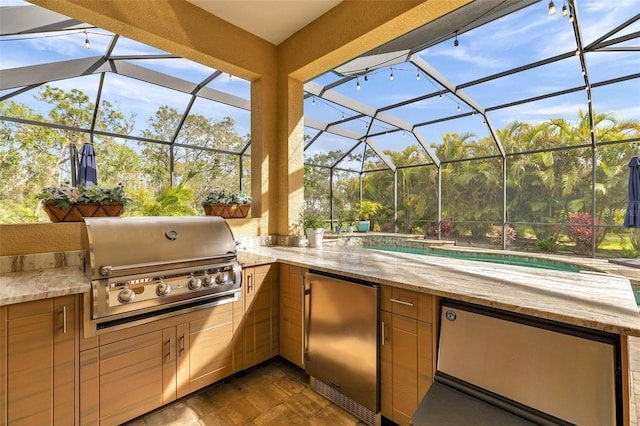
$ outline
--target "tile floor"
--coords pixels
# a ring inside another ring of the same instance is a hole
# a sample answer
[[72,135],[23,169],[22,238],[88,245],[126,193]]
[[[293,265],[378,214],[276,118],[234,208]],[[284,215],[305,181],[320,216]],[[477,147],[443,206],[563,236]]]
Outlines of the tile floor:
[[[229,383],[219,382],[168,405],[131,421],[125,426],[225,426],[248,425],[276,425],[280,426],[299,425],[335,426],[350,425],[362,426],[365,424],[318,394],[309,387],[309,380],[303,371],[278,356],[263,366],[252,367],[243,377],[234,376]],[[631,426],[640,426],[640,338],[630,338],[631,402]]]
[[278,357],[271,360],[264,366],[257,366],[249,369],[243,377],[233,376],[230,383],[219,382],[194,393],[175,402],[131,421],[125,426],[225,426],[248,425],[275,425],[279,426],[302,425],[331,425],[340,426],[355,425],[364,426],[365,424],[318,394],[309,387],[309,378],[304,372],[284,359]]

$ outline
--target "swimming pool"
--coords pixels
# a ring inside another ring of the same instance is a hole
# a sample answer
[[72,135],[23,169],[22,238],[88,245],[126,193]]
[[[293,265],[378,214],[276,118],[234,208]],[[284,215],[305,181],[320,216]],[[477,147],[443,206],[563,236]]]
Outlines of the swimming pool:
[[426,247],[413,247],[370,245],[364,244],[362,248],[424,255],[459,259],[520,266],[550,270],[554,270],[568,272],[578,272],[590,269],[588,268],[568,263],[546,259],[523,256],[487,253],[476,253],[441,249]]

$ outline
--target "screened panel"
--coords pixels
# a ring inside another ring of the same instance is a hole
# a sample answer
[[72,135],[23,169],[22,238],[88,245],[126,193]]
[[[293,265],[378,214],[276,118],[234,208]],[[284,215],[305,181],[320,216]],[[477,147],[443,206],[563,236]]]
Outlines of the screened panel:
[[[22,118],[25,113],[33,120],[41,122],[53,123],[90,129],[100,79],[99,75],[89,75],[49,83],[16,95],[1,104],[11,102],[28,107],[32,111],[24,112],[20,109],[3,109],[3,115]],[[70,106],[63,112],[59,105],[62,99]],[[33,113],[40,116],[34,118]]]
[[459,162],[442,165],[442,220],[451,220],[455,225],[455,234],[475,238],[483,238],[488,231],[491,223],[502,223],[502,159],[490,159]]
[[236,96],[246,99],[251,99],[251,86],[250,82],[241,78],[234,76],[229,77],[229,74],[223,73],[207,84],[206,87],[207,87],[221,91],[225,93],[232,93]]
[[322,217],[323,220],[330,220],[330,169],[326,167],[305,166],[304,175],[304,197],[305,207],[310,209]]
[[538,133],[535,137],[535,147],[529,147],[528,150],[552,148],[590,143],[590,123],[588,112],[587,92],[583,89],[568,94],[521,104],[496,110],[492,110],[488,114],[491,121],[496,128],[501,129],[508,127],[515,121],[529,124],[533,126],[540,126],[536,129]]
[[398,226],[400,232],[420,234],[431,236],[437,236],[438,193],[437,178],[438,172],[436,166],[420,166],[420,167],[398,168]]
[[334,218],[337,222],[336,223],[341,223],[346,226],[351,221],[356,220],[355,207],[359,199],[359,179],[360,173],[356,172],[340,170],[334,170],[333,186],[334,202],[333,206],[334,212]]
[[[93,143],[96,155],[95,156],[98,182],[99,186],[114,187],[122,183],[128,193],[149,187],[149,181],[146,173],[142,166],[144,162],[140,155],[143,144],[135,141],[119,138],[100,136],[95,136]],[[82,146],[78,146],[79,151]]]
[[484,119],[478,114],[461,118],[445,122],[427,125],[419,128],[420,131],[435,150],[438,158],[443,161],[447,161],[483,157],[488,156],[499,155],[499,151],[493,138],[489,135],[487,125],[482,123]]
[[379,231],[386,223],[393,222],[394,190],[394,173],[389,170],[383,170],[379,171],[369,172],[363,174],[362,185],[362,199],[379,204],[379,210],[370,218],[371,222],[371,229]]
[[454,46],[454,33],[448,39],[428,49],[423,58],[455,84],[459,85],[492,74],[564,53],[576,50],[576,43],[570,23],[558,13],[551,17],[547,16],[546,5],[537,3],[467,32],[461,32],[458,36],[458,47]]
[[387,113],[417,125],[421,123],[431,122],[460,114],[471,112],[471,108],[454,96],[450,94],[444,94],[442,97],[438,96],[431,97],[427,99],[410,103],[386,110]]
[[352,139],[361,139],[366,135],[369,124],[371,120],[367,117],[361,117],[358,115],[351,118],[345,116],[345,119],[341,119],[340,121],[330,125],[327,129],[328,132],[337,132],[345,134],[341,132],[348,132],[353,135]]
[[[90,44],[90,48],[85,47],[86,36],[83,30],[56,31],[43,33],[0,37],[2,44],[2,68],[7,69],[28,66],[40,65],[72,59],[77,59],[102,56],[112,38],[111,33],[93,28],[87,31]],[[40,54],[33,54],[34,50]]]
[[112,73],[106,73],[101,99],[117,107],[123,115],[133,121],[133,129],[130,134],[166,141],[170,141],[177,130],[182,115],[189,102],[190,96],[180,92]]
[[[347,154],[359,142],[355,140],[324,132],[315,141],[304,153],[306,163],[327,166],[335,165],[337,161]],[[338,167],[345,168],[354,168],[354,170],[360,170],[361,166],[360,160],[353,162],[354,157],[346,159],[339,163]],[[362,149],[357,149],[352,152],[353,156],[361,155]]]
[[240,156],[224,154],[202,150],[182,148],[175,148],[174,158],[175,156],[174,176],[177,183],[183,182],[192,190],[194,195],[197,200],[202,200],[207,193],[213,190],[226,189],[232,191],[240,191]]
[[[628,75],[637,73],[637,53],[632,52],[602,51],[588,52],[585,55],[587,63],[587,67],[591,84],[595,84]],[[640,43],[637,39],[629,41],[637,48]],[[640,89],[636,78],[636,91]]]
[[541,224],[558,223],[566,223],[569,219],[568,215],[577,213],[586,214],[591,211],[592,189],[592,152],[590,148],[579,148],[510,156],[507,160],[507,221],[511,223],[523,222]]
[[634,150],[632,145],[624,143],[601,146],[598,146],[596,152],[596,183],[597,187],[596,196],[596,217],[599,222],[604,225],[621,225],[624,221],[624,216],[628,203],[628,194],[629,164],[633,157],[640,153]]
[[377,109],[392,104],[398,103],[425,93],[431,91],[430,84],[425,90],[425,84],[422,80],[425,76],[420,73],[421,79],[416,78],[419,74],[418,69],[410,64],[405,63],[397,66],[384,67],[367,73],[367,78],[365,81],[364,74],[333,88],[333,90],[359,102],[362,102]]
[[229,106],[201,98],[197,98],[189,111],[185,121],[179,131],[177,141],[184,144],[227,151],[240,152],[250,138],[250,112],[242,109]]
[[[611,30],[625,23],[638,12],[637,5],[633,1],[605,3],[595,0],[579,1],[579,16],[582,32],[581,32],[585,45],[589,45]],[[619,37],[634,32],[640,31],[640,22],[636,21],[606,39]]]
[[[622,140],[640,137],[640,130],[637,125],[640,108],[640,78],[594,88],[591,90],[592,96],[592,101],[597,114],[607,118],[600,121],[596,120],[596,133],[598,141],[611,141]],[[630,100],[627,96],[634,93],[636,93],[635,102],[632,96]]]
[[364,151],[364,157],[362,161],[363,170],[373,171],[375,170],[386,169],[389,167],[378,154],[367,144]]
[[421,164],[425,162],[425,150],[417,146],[416,139],[411,132],[402,132],[395,132],[371,138],[378,148],[382,150],[392,161],[396,166],[400,166],[414,164]]
[[532,98],[557,92],[570,88],[584,86],[584,78],[581,73],[581,66],[579,58],[575,55],[566,59],[550,63],[471,86],[463,90],[477,102],[487,108],[512,102],[522,99]]

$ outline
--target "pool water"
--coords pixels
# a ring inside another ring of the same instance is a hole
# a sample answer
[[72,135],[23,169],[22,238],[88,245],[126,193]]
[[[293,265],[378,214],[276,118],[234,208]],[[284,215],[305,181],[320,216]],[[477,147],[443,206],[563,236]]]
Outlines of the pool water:
[[637,305],[640,306],[640,288],[637,288],[633,287],[633,291]]
[[[363,247],[367,249],[374,249],[387,251],[400,252],[458,259],[487,262],[492,263],[512,265],[551,270],[570,272],[579,272],[587,268],[568,263],[558,262],[552,260],[520,256],[514,256],[498,254],[478,253],[463,252],[430,248],[426,247],[422,248],[387,246],[364,245]],[[640,294],[635,293],[637,301]]]

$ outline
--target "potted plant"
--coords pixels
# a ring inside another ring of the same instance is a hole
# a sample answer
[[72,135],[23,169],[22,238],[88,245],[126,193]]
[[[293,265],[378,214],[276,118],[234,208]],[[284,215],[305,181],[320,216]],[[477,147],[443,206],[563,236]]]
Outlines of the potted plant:
[[322,243],[324,236],[324,223],[320,215],[310,209],[303,209],[300,216],[299,225],[304,230],[310,247],[314,248],[318,247],[322,247]]
[[81,186],[75,187],[65,186],[53,187],[45,187],[37,197],[42,200],[42,206],[52,222],[80,222],[86,217],[120,216],[124,211],[124,207],[132,200],[126,196],[122,183],[115,187],[109,188],[92,185],[88,187]]
[[366,232],[370,230],[370,218],[373,217],[382,206],[379,203],[367,200],[364,200],[356,204],[356,208],[358,212],[359,219],[357,223],[357,228],[358,232]]
[[203,207],[206,215],[220,216],[224,218],[245,218],[250,210],[252,197],[242,192],[234,192],[221,189],[223,190],[214,190],[206,194],[202,202]]

